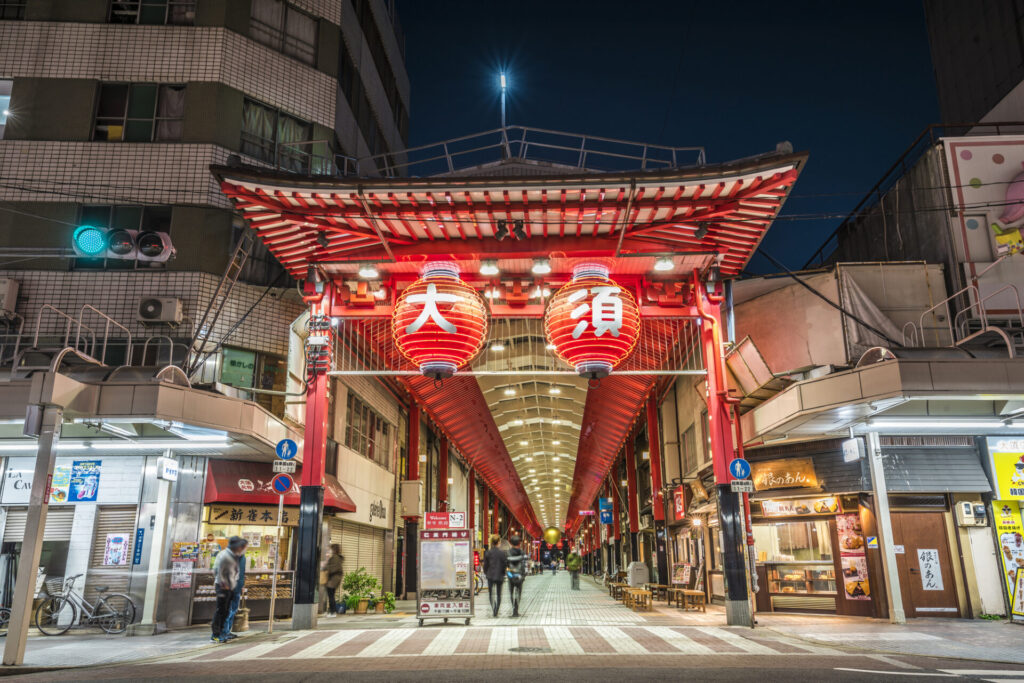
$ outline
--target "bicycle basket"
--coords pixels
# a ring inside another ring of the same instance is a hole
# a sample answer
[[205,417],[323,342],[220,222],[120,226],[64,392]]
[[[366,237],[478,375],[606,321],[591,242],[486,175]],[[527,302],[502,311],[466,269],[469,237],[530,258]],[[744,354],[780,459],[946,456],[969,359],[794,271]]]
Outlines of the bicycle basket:
[[44,592],[50,596],[55,596],[59,595],[63,592],[64,584],[64,577],[57,577],[53,578],[49,578],[44,581]]

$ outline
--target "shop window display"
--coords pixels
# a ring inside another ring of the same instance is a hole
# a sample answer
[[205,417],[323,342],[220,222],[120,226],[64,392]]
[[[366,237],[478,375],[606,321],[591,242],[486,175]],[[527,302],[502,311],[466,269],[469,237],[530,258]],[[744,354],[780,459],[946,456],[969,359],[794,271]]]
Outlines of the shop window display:
[[766,566],[769,592],[774,595],[835,595],[836,583],[829,523],[823,519],[818,521],[784,522],[754,525],[753,530],[758,561]]

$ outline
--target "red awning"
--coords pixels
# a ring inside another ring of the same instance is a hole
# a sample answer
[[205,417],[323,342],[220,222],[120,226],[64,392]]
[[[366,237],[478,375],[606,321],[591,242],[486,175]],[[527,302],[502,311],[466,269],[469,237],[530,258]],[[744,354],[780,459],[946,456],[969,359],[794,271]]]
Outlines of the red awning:
[[[274,476],[271,463],[216,460],[209,460],[204,498],[204,503],[242,503],[266,505],[277,505],[279,496],[271,487],[271,482]],[[324,506],[346,512],[356,512],[356,506],[334,475],[324,474]],[[283,498],[286,505],[296,506],[300,505],[300,493],[298,484],[294,484],[292,490]],[[292,478],[298,482],[301,478],[301,465]]]

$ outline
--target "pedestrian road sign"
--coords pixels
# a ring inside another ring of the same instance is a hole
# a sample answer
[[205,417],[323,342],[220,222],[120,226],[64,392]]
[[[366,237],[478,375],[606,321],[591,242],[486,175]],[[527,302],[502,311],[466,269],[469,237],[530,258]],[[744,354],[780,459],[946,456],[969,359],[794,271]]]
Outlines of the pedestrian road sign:
[[296,442],[291,439],[283,439],[276,444],[276,453],[279,458],[283,460],[292,460],[297,454],[298,448]]
[[292,474],[296,472],[297,464],[295,461],[275,460],[273,463],[273,473],[283,473]]
[[293,479],[287,474],[282,473],[275,476],[272,481],[272,486],[273,490],[281,495],[289,493],[293,486]]
[[749,462],[741,458],[734,458],[729,465],[729,470],[733,477],[737,479],[747,479],[750,475],[751,470]]

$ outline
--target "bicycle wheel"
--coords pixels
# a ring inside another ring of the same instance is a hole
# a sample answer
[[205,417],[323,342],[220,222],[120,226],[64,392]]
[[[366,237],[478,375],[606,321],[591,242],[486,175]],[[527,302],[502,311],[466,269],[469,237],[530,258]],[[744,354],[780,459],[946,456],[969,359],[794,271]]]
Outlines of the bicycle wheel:
[[134,620],[136,612],[136,608],[131,598],[123,594],[111,594],[100,599],[92,619],[106,632],[110,634],[123,633]]
[[35,613],[35,619],[36,625],[40,632],[49,636],[61,635],[70,629],[77,620],[77,608],[72,602],[61,596],[54,596],[47,599],[38,606]]
[[0,608],[0,636],[5,636],[8,632],[11,613],[9,608]]

